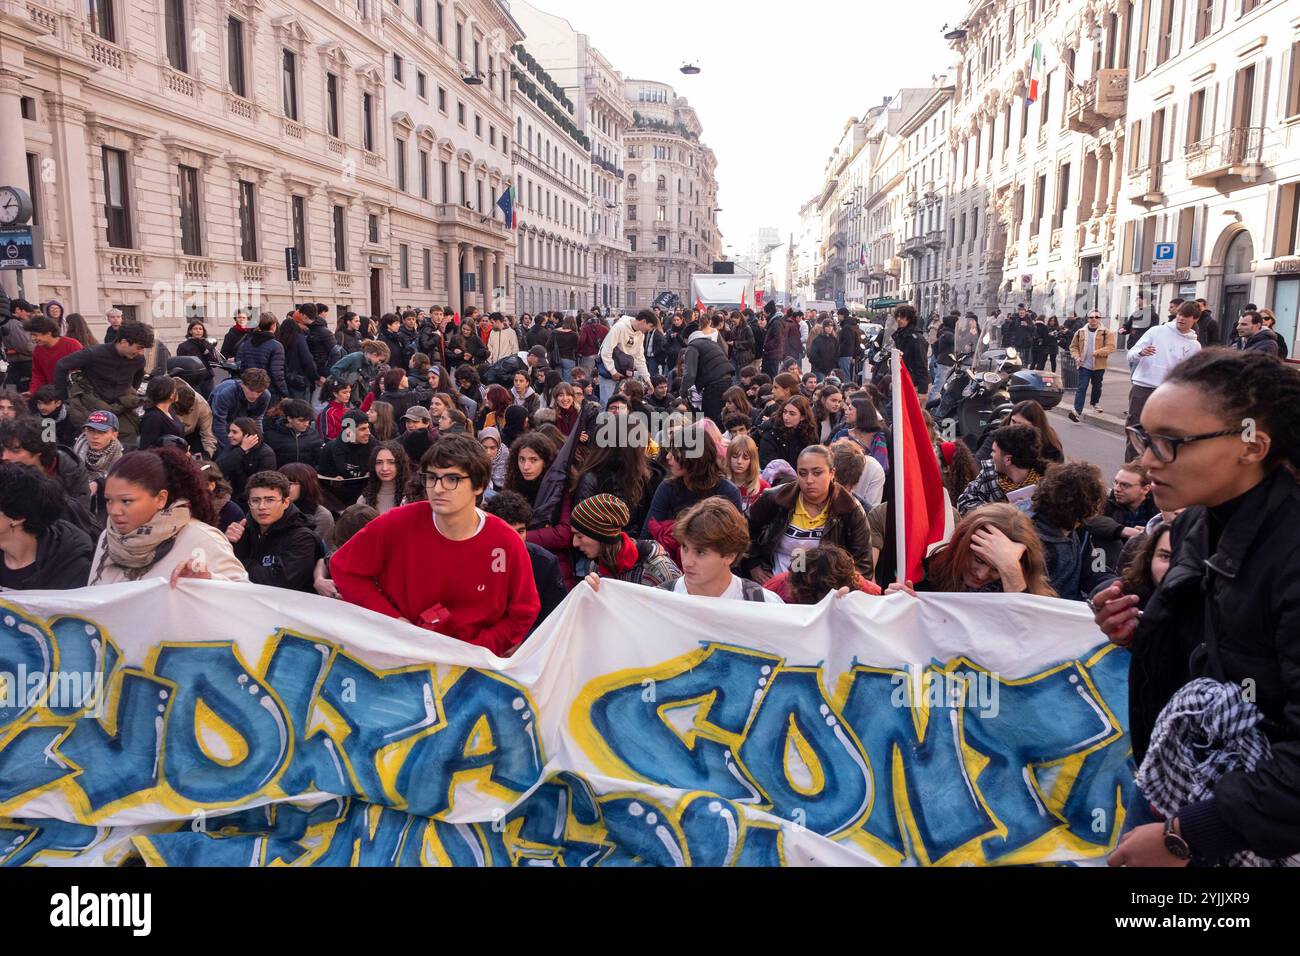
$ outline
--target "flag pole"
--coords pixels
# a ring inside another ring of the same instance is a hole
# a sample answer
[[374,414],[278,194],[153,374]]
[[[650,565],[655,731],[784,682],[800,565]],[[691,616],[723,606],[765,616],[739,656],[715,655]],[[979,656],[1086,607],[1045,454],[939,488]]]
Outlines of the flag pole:
[[906,551],[906,522],[903,473],[905,465],[903,452],[904,446],[902,431],[902,400],[901,352],[895,347],[891,352],[891,392],[893,447],[891,457],[891,464],[893,476],[893,500],[894,508],[896,567],[895,576],[897,582],[904,584],[907,572]]

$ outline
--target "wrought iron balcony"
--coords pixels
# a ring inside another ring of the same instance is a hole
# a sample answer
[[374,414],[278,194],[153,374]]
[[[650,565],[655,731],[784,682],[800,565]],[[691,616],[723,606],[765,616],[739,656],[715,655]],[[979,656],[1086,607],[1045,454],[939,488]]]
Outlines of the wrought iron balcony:
[[1259,127],[1240,127],[1206,138],[1195,144],[1186,151],[1186,174],[1189,181],[1197,185],[1205,185],[1227,176],[1239,176],[1248,181],[1258,178],[1264,165],[1263,148],[1264,129]]

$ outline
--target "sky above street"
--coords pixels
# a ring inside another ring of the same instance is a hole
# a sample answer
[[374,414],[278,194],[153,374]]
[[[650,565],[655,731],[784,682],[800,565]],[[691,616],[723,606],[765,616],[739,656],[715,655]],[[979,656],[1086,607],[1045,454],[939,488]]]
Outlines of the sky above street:
[[[955,59],[940,32],[945,23],[957,25],[969,6],[968,0],[911,0],[907,2],[808,0],[778,3],[771,0],[655,0],[651,3],[612,3],[605,0],[532,0],[538,8],[563,17],[585,34],[625,77],[665,81],[692,103],[703,126],[703,139],[718,156],[720,223],[724,244],[743,256],[756,228],[775,225],[785,240],[798,223],[798,208],[821,187],[824,165],[850,117],[858,117],[902,86],[930,87],[932,75],[944,72]],[[679,73],[680,66],[689,59],[703,70],[693,77]]]

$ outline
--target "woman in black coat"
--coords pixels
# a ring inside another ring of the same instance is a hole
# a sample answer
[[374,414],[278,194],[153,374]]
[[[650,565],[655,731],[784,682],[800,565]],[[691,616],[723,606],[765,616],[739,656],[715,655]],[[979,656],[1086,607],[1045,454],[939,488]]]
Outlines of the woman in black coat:
[[[1246,852],[1266,861],[1300,854],[1300,535],[1300,488],[1292,471],[1300,465],[1300,375],[1270,355],[1207,348],[1181,363],[1147,401],[1134,444],[1153,479],[1155,503],[1164,512],[1185,509],[1172,524],[1170,567],[1139,618],[1139,594],[1125,594],[1119,582],[1093,595],[1096,622],[1113,642],[1130,648],[1129,719],[1132,750],[1141,767],[1127,819],[1134,824],[1110,858],[1110,864],[1136,866],[1237,863]],[[1185,765],[1181,773],[1166,772],[1175,762]]]
[[757,440],[761,466],[765,468],[770,462],[778,459],[786,461],[793,467],[801,452],[810,445],[817,444],[818,432],[814,414],[808,401],[801,396],[795,396],[785,401],[781,408],[766,419],[759,428]]
[[198,385],[198,391],[206,399],[212,391],[214,374],[211,366],[222,361],[213,344],[209,341],[205,324],[199,321],[193,321],[188,325],[186,338],[177,345],[176,356],[196,357],[205,363],[206,369]]
[[264,443],[262,431],[255,420],[248,418],[238,418],[228,425],[229,446],[217,452],[215,462],[231,485],[232,491],[231,498],[244,505],[246,496],[246,484],[249,478],[261,471],[272,471],[277,469],[276,456],[271,448]]
[[286,397],[305,400],[310,396],[315,379],[316,367],[305,335],[297,323],[290,317],[281,323],[276,337],[285,351],[285,372],[284,377],[289,393]]

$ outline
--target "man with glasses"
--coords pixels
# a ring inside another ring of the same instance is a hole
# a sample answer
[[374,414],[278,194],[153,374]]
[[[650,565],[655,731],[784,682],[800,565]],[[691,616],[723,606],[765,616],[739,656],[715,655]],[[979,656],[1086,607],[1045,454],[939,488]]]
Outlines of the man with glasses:
[[1101,327],[1101,314],[1093,309],[1087,317],[1087,325],[1077,330],[1071,340],[1069,350],[1078,368],[1078,383],[1073,410],[1069,414],[1071,421],[1078,423],[1083,411],[1085,396],[1091,387],[1091,408],[1094,413],[1101,413],[1100,400],[1109,355],[1116,347],[1115,335],[1109,330]]
[[246,484],[249,517],[230,524],[224,532],[253,583],[313,594],[315,561],[324,556],[324,547],[306,518],[290,500],[290,481],[278,471],[262,471],[253,475]]
[[[1128,351],[1131,384],[1126,425],[1131,434],[1134,427],[1140,425],[1142,411],[1149,397],[1165,380],[1178,364],[1202,348],[1193,329],[1202,309],[1194,302],[1185,302],[1178,310],[1172,322],[1150,327]],[[1138,457],[1139,451],[1131,442],[1125,452],[1125,461],[1131,461]]]
[[1143,534],[1148,524],[1158,512],[1150,493],[1152,488],[1150,474],[1140,463],[1133,461],[1121,467],[1115,475],[1112,488],[1101,513],[1087,522],[1087,529],[1095,542],[1105,551],[1108,568],[1117,573],[1121,571],[1121,556],[1124,546],[1134,538]]
[[505,657],[523,641],[541,610],[529,554],[518,534],[504,521],[479,509],[477,504],[490,482],[492,463],[482,445],[467,435],[453,434],[440,437],[421,459],[418,474],[429,500],[392,509],[371,522],[331,557],[330,571],[343,600],[489,650]]

